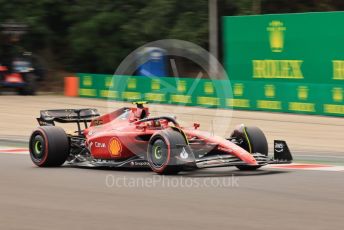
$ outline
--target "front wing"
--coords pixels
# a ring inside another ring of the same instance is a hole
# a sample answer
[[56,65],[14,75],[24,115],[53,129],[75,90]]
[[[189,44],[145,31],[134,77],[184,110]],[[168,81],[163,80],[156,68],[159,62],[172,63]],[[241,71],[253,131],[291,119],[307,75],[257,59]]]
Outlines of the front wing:
[[[293,159],[288,146],[286,142],[282,140],[274,140],[274,157],[272,158],[263,154],[259,153],[252,153],[253,157],[257,160],[258,166],[263,166],[269,164],[287,164],[292,163]],[[248,164],[237,157],[232,155],[217,155],[198,159],[196,159],[196,164],[197,168],[223,167],[228,166],[233,166],[246,165]]]

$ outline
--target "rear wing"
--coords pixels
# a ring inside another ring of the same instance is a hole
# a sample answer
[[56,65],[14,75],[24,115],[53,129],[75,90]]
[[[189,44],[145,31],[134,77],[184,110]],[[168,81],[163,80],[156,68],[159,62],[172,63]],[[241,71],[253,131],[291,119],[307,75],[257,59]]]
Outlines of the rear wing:
[[87,108],[85,109],[70,109],[48,110],[44,110],[40,111],[40,116],[37,120],[40,126],[54,126],[55,122],[64,123],[77,123],[78,127],[78,133],[81,134],[81,131],[80,122],[84,122],[85,128],[87,128],[87,122],[91,122],[94,118],[100,116],[99,112],[95,109],[91,108]]

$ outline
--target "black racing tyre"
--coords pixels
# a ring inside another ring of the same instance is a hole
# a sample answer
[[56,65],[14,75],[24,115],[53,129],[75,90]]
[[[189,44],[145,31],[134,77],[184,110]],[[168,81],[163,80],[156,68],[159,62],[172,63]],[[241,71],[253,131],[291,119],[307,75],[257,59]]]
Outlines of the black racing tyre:
[[20,88],[18,92],[19,92],[20,95],[34,95],[36,94],[37,86],[37,76],[31,73],[29,73],[24,75],[24,80],[26,84],[27,85],[23,88]]
[[170,175],[174,175],[179,173],[182,169],[182,165],[176,164],[175,157],[183,152],[183,146],[187,145],[185,138],[180,132],[170,129],[160,131],[152,136],[150,139],[147,152],[147,160],[150,166],[153,171],[159,174]]
[[41,126],[31,134],[29,145],[30,157],[34,164],[40,167],[55,167],[63,165],[67,158],[69,154],[69,141],[67,136],[65,132],[62,128],[54,126]]
[[[257,127],[244,127],[242,131],[242,132],[239,133],[240,137],[243,141],[243,143],[239,146],[251,153],[257,153],[257,152],[262,154],[268,156],[268,143],[266,138],[262,130]],[[237,165],[239,166],[235,166],[240,170],[244,170],[249,171],[255,170],[261,167],[262,166]]]

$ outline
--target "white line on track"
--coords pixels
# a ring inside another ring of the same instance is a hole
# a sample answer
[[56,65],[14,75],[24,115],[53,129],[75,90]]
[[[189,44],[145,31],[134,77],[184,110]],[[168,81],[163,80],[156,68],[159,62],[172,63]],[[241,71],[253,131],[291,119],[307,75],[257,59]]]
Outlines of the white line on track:
[[16,148],[4,146],[1,146],[0,149],[0,154],[10,154],[14,155],[12,154],[19,155],[25,155],[29,154],[29,150],[26,148]]
[[336,156],[328,155],[324,156],[320,155],[297,155],[297,157],[306,157],[321,158],[333,158],[340,159],[344,159],[344,156]]
[[16,155],[29,155],[29,152],[4,152],[1,150],[0,149],[0,154]]
[[297,170],[301,170],[316,171],[327,171],[344,172],[344,166],[340,166],[324,164],[303,163],[293,163],[291,164],[272,165],[268,165],[264,167],[274,169]]

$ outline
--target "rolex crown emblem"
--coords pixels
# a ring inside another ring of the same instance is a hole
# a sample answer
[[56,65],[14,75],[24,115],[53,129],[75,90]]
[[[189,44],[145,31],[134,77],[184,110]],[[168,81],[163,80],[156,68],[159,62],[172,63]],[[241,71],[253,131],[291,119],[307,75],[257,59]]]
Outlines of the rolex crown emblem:
[[275,20],[270,22],[268,27],[267,30],[269,33],[269,37],[270,45],[272,52],[282,52],[284,47],[284,33],[286,29],[281,21],[280,21]]

